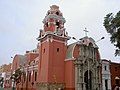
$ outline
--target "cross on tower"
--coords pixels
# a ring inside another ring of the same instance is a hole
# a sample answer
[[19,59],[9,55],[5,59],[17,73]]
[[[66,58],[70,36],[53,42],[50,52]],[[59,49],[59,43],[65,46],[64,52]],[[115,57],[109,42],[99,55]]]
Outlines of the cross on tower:
[[83,30],[85,33],[86,38],[87,36],[87,34],[89,31],[88,32],[86,27],[85,30]]

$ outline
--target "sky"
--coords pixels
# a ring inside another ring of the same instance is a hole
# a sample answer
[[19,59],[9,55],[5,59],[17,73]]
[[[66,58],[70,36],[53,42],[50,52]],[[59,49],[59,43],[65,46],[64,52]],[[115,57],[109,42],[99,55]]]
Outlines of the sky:
[[[65,26],[66,30],[67,31],[69,36],[73,36],[79,39],[85,36],[84,28],[87,28],[88,32],[88,36],[93,38],[96,41],[100,39],[101,37],[105,37],[105,39],[95,43],[98,45],[101,57],[103,59],[111,60],[111,61],[120,63],[120,57],[116,57],[114,56],[114,52],[115,48],[113,44],[111,44],[109,38],[110,36],[106,31],[103,25],[104,18],[108,13],[112,13],[116,14],[120,9],[120,0],[0,0],[0,65],[5,64],[12,62],[12,58],[10,57],[14,57],[17,53],[18,54],[24,55],[26,51],[32,50],[32,49],[36,48],[36,46],[38,42],[36,39],[38,37],[39,33],[39,29],[43,29],[43,24],[42,22],[47,12],[50,8],[51,5],[58,5],[63,15],[66,20]],[[69,44],[74,42],[76,42],[72,39],[68,41]]]

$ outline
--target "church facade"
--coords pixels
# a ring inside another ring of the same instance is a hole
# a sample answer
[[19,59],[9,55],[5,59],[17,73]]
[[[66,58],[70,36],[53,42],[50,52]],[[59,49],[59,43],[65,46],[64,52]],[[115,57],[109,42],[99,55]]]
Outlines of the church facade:
[[37,38],[39,42],[38,48],[39,50],[39,56],[38,73],[38,77],[36,87],[39,90],[101,90],[101,65],[100,54],[99,56],[98,46],[96,45],[94,40],[90,37],[86,36],[82,38],[78,41],[69,45],[68,46],[67,42],[70,38],[64,27],[65,22],[66,22],[64,17],[63,16],[63,15],[59,9],[59,7],[55,5],[52,5],[48,11],[43,21],[44,26],[43,30],[40,30],[40,33],[38,38]]

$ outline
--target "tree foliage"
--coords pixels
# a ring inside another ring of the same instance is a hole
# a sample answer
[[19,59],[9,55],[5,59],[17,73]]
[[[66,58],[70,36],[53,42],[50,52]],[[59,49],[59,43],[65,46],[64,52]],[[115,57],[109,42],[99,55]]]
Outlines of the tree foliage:
[[3,87],[4,78],[2,77],[0,77],[0,87]]
[[17,82],[18,84],[22,74],[22,71],[19,69],[21,68],[17,69],[12,75],[11,78],[14,82],[15,83],[17,84]]
[[25,73],[23,69],[22,71],[21,68],[19,68],[16,70],[15,71],[11,76],[12,81],[13,79],[13,90],[15,90],[15,85],[16,85],[21,82],[21,78],[25,77]]
[[107,14],[105,18],[104,19],[104,23],[103,24],[108,34],[109,33],[111,35],[110,40],[113,45],[114,43],[114,45],[116,48],[115,52],[115,56],[120,56],[120,10],[114,17],[113,13],[111,13]]

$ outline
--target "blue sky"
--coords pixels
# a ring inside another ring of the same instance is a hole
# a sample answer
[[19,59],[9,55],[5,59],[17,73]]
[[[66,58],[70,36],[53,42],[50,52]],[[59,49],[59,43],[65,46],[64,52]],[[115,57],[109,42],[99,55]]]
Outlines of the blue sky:
[[[67,33],[68,31],[69,36],[74,36],[78,39],[84,37],[85,35],[83,31],[85,27],[86,27],[89,32],[88,35],[97,41],[98,40],[103,36],[106,38],[96,44],[99,46],[100,53],[102,58],[110,60],[117,62],[120,62],[120,57],[114,57],[114,50],[115,50],[114,46],[110,43],[109,39],[110,35],[106,32],[103,26],[103,22],[105,15],[112,12],[113,13],[117,13],[120,9],[120,0],[70,0],[0,0],[0,42],[1,40],[0,47],[0,65],[4,64],[5,63],[9,64],[8,63],[12,62],[12,58],[10,57],[14,57],[15,54],[25,54],[26,49],[27,50],[31,50],[35,48],[36,48],[37,43],[38,43],[36,39],[37,38],[39,33],[39,29],[43,29],[43,25],[42,21],[44,18],[49,7],[54,4],[58,5],[66,20],[65,26]],[[75,42],[74,40],[70,40],[69,43]]]

